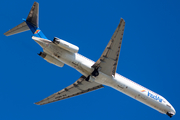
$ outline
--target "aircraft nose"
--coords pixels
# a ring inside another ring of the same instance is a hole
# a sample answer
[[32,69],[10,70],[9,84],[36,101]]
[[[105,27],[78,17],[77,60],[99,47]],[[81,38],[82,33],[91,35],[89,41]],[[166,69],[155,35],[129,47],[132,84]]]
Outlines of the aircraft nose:
[[175,109],[172,107],[172,111],[174,114],[175,116],[176,112]]
[[166,113],[170,118],[176,114],[176,113],[175,109],[171,106],[171,110],[170,111]]

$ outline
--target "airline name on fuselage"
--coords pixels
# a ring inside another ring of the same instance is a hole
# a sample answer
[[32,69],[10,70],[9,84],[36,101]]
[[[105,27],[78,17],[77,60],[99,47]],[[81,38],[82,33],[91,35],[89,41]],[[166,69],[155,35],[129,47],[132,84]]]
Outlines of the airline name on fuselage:
[[151,93],[148,91],[148,96],[160,102],[162,102],[162,99],[157,95],[155,95]]

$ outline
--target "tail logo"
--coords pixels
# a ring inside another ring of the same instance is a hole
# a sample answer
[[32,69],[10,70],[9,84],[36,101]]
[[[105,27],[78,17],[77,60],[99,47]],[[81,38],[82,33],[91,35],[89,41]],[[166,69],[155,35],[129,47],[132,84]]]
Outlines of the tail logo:
[[38,34],[40,31],[38,28],[34,33],[34,34]]

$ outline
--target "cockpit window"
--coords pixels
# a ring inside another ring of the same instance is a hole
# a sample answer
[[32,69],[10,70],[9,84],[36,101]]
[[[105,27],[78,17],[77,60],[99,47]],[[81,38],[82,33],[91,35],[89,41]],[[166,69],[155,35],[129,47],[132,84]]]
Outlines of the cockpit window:
[[170,107],[171,109],[171,106],[167,104],[166,106]]

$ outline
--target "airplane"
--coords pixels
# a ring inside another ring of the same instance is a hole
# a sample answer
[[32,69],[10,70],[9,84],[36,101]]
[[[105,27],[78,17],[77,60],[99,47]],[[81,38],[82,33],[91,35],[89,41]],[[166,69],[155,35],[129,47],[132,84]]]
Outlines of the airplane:
[[125,20],[121,18],[120,22],[105,49],[99,59],[95,62],[83,56],[78,53],[79,47],[61,39],[56,37],[52,41],[48,40],[39,27],[39,3],[35,2],[34,3],[26,19],[23,19],[23,22],[15,27],[4,33],[4,35],[8,36],[23,32],[29,30],[31,30],[33,34],[32,39],[40,45],[44,50],[38,54],[40,56],[48,62],[53,64],[59,67],[63,67],[65,64],[79,71],[82,75],[78,80],[71,85],[59,91],[40,101],[34,104],[42,105],[54,102],[86,93],[105,87],[103,85],[109,86],[117,90],[154,109],[161,113],[166,114],[170,117],[176,114],[176,112],[172,105],[162,96],[144,87],[117,73],[116,73],[119,57],[123,36],[125,24]]

